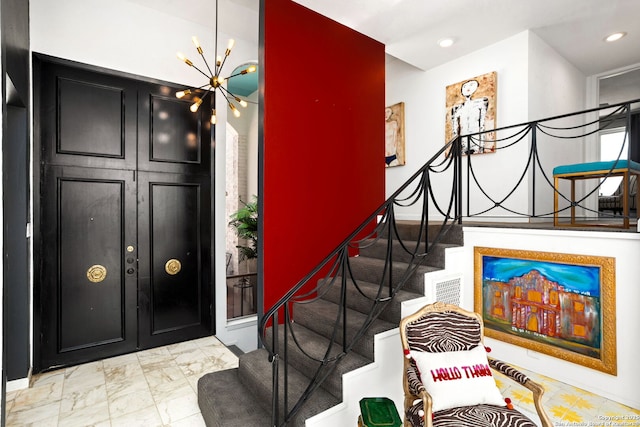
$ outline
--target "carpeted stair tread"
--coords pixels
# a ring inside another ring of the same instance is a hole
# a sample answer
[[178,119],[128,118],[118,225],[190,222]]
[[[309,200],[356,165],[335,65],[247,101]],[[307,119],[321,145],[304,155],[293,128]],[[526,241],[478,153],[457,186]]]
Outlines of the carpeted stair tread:
[[[392,265],[393,274],[392,279],[394,284],[399,282],[406,277],[406,282],[403,287],[404,290],[411,291],[422,294],[424,294],[424,273],[440,270],[438,267],[428,266],[418,266],[412,274],[407,277],[408,264],[400,261],[394,261]],[[349,259],[351,269],[353,276],[360,280],[373,283],[379,283],[382,279],[385,264],[385,260],[361,256],[357,256]]]
[[[245,387],[251,390],[255,399],[253,404],[260,404],[264,410],[271,407],[272,379],[272,365],[268,358],[268,352],[264,349],[259,349],[242,355],[239,359],[239,366],[238,371],[240,380]],[[301,408],[297,414],[287,425],[292,426],[303,426],[306,419],[338,404],[341,400],[320,387],[315,392],[312,397]],[[293,367],[288,366],[288,386],[290,399],[298,399],[309,385],[309,378]],[[283,411],[284,370],[284,363],[281,358],[279,365],[280,403],[280,410]],[[288,401],[290,411],[296,403],[295,401]]]
[[271,422],[270,412],[265,411],[261,406],[256,404],[256,398],[241,382],[238,375],[238,368],[206,374],[198,380],[198,404],[207,427],[243,427],[252,426],[256,427],[269,426]]
[[[367,297],[363,296],[355,287],[354,283],[349,282],[346,295],[347,307],[365,314],[369,313],[373,303],[373,299],[377,296],[379,286],[378,284],[362,281],[357,281],[358,287]],[[399,324],[401,317],[401,302],[408,301],[425,295],[402,289],[396,295],[387,305],[380,315],[380,319],[396,324]],[[338,277],[335,284],[328,289],[322,296],[322,298],[337,304],[339,303],[341,296],[340,278]],[[388,289],[385,287],[380,297],[384,297],[388,295]]]
[[[329,339],[334,332],[334,324],[338,318],[339,306],[329,301],[322,299],[317,299],[312,302],[304,304],[296,304],[294,307],[294,316],[295,322]],[[372,359],[373,355],[374,338],[375,334],[387,331],[395,328],[399,325],[378,319],[375,319],[368,330],[353,346],[354,351],[367,358]],[[351,342],[355,335],[361,328],[367,317],[365,314],[347,308],[347,320],[346,329],[348,342]],[[341,320],[336,332],[336,339],[341,343],[343,327]]]
[[[323,358],[330,344],[330,340],[310,330],[298,323],[294,323],[289,332],[288,346],[289,350],[288,361],[294,368],[311,376],[316,372],[321,364],[317,360]],[[358,353],[350,352],[343,356],[339,361],[335,362],[335,367],[321,386],[337,398],[342,398],[342,375],[373,362]],[[338,343],[334,343],[330,352],[330,357],[335,357],[342,353],[342,348]],[[281,325],[278,330],[280,345],[284,345],[284,329]],[[266,342],[270,345],[272,337],[273,329],[269,328],[266,334]],[[296,340],[303,350],[298,347],[292,337],[292,332]],[[334,367],[333,363],[328,367]]]
[[[402,240],[417,241],[419,240],[420,232],[420,222],[411,220],[398,220],[396,223],[397,234]],[[450,243],[458,245],[463,245],[463,229],[461,225],[457,224],[450,224],[447,232],[440,236],[440,243]],[[430,223],[428,227],[428,240],[432,241],[437,237],[438,233],[442,226],[442,223]],[[388,233],[385,229],[381,234],[382,237],[387,237]]]
[[[370,257],[368,258],[386,259],[388,247],[388,239],[367,239],[360,245],[359,252],[360,256]],[[416,250],[416,242],[410,241],[399,242],[397,239],[392,242],[392,259],[406,263],[412,262],[413,256],[410,252],[422,253],[425,250],[423,245]],[[429,247],[429,252],[423,264],[441,268],[444,268],[445,250],[450,247],[458,247],[459,245],[451,243],[437,243]]]

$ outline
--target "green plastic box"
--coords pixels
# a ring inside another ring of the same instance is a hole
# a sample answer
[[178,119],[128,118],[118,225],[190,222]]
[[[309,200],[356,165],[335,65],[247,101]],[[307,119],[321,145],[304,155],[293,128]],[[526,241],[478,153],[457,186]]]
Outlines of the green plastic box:
[[387,398],[362,398],[359,403],[361,412],[359,423],[362,427],[378,427],[382,426],[389,427],[402,427],[402,421],[399,416],[397,409],[393,401]]

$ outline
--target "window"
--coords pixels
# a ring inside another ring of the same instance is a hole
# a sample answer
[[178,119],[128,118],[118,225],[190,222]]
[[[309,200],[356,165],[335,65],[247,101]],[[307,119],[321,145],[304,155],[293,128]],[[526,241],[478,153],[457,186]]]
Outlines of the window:
[[[620,128],[609,132],[600,133],[600,161],[610,161],[618,159],[627,159],[628,154],[627,143],[624,129]],[[603,195],[611,195],[618,187],[623,177],[608,177],[603,183],[600,188],[599,193]]]

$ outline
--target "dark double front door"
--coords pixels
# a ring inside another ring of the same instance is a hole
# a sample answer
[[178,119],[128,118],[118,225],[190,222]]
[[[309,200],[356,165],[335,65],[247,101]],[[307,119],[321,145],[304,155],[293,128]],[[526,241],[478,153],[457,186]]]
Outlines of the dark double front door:
[[39,341],[36,345],[35,371],[93,360],[203,336],[212,333],[211,292],[211,217],[210,126],[204,113],[193,114],[189,110],[189,104],[174,97],[175,88],[35,57],[36,130],[39,134],[40,156],[40,222],[37,246],[40,268],[36,270],[36,303],[39,307]]

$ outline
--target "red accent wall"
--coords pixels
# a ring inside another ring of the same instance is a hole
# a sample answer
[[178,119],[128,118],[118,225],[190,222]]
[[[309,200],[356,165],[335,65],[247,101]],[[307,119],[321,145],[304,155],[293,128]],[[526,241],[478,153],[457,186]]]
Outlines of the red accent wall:
[[261,156],[262,239],[261,248],[264,306],[265,312],[336,247],[384,201],[384,126],[385,62],[384,45],[353,30],[288,0],[263,0],[262,49],[264,88],[263,138]]

